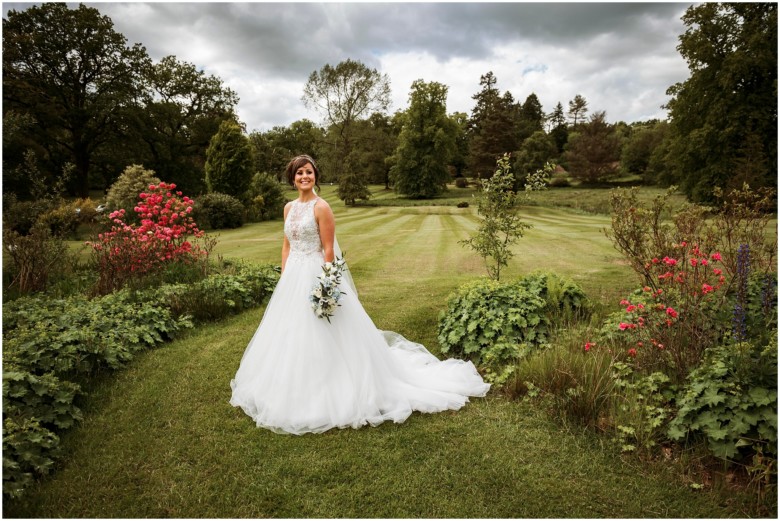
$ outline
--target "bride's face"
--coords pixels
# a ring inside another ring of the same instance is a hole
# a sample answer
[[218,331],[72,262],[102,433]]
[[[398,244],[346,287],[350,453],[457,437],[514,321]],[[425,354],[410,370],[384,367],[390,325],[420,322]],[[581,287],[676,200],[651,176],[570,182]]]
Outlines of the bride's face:
[[298,169],[295,173],[294,183],[296,188],[301,191],[310,191],[315,186],[316,178],[315,171],[311,163],[306,163]]

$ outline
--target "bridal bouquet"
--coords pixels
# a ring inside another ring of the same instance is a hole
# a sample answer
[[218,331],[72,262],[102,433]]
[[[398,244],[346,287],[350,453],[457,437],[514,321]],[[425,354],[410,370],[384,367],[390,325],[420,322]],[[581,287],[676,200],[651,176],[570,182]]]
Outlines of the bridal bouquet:
[[332,262],[326,262],[322,267],[322,273],[319,275],[310,295],[310,301],[315,314],[319,318],[326,318],[330,324],[330,318],[334,313],[336,307],[340,305],[339,302],[345,293],[339,289],[339,285],[342,280],[342,274],[346,267],[346,263],[343,257],[337,258]]

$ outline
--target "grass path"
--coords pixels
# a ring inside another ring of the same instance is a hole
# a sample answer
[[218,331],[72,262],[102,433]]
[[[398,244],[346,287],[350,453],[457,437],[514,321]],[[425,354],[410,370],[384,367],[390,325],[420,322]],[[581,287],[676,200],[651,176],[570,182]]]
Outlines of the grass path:
[[[67,456],[55,474],[31,489],[22,501],[3,504],[5,517],[551,517],[717,517],[746,515],[745,499],[717,490],[693,491],[663,466],[621,459],[615,448],[589,433],[569,433],[528,403],[512,402],[495,393],[472,402],[460,411],[429,415],[414,414],[405,423],[298,437],[279,435],[255,427],[249,418],[229,405],[229,382],[263,313],[258,309],[192,332],[160,349],[142,354],[128,369],[107,376],[90,391],[83,423],[64,437]],[[379,328],[397,331],[437,352],[436,322],[448,294],[464,282],[485,273],[480,259],[457,243],[476,227],[474,208],[435,207],[349,208],[334,202],[339,237],[359,289],[361,301]],[[633,276],[601,232],[608,218],[531,206],[522,213],[534,227],[519,243],[506,279],[543,267],[573,277],[596,300],[607,304],[633,286]],[[219,255],[259,262],[279,262],[282,222],[252,224],[220,235]]]

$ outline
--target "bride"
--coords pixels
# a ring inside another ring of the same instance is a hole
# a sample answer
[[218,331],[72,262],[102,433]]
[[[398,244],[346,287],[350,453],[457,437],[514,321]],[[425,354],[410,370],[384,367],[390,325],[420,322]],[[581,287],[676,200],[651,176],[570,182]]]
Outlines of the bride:
[[326,320],[317,317],[308,299],[324,263],[331,262],[340,254],[335,237],[335,218],[327,202],[317,196],[314,187],[318,187],[319,171],[312,157],[301,155],[291,160],[286,169],[287,181],[298,190],[298,198],[284,206],[284,240],[282,250],[282,273],[258,328],[246,349],[235,377],[231,382],[233,406],[239,407],[261,427],[280,433],[319,433],[335,427],[360,427],[367,424],[377,425],[387,420],[402,423],[414,410],[429,413],[462,408],[470,396],[485,396],[490,386],[483,381],[472,363],[454,359],[440,361],[422,346],[396,333],[377,329],[357,298],[357,293],[347,272],[342,283],[344,294],[333,316]]

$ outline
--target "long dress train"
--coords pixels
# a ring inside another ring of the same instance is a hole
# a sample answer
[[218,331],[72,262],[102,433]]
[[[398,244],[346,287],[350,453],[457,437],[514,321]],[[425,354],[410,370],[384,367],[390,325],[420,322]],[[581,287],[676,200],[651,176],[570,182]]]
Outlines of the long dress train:
[[243,409],[258,425],[276,432],[297,434],[322,432],[335,427],[360,427],[367,424],[376,425],[385,421],[403,422],[414,410],[429,413],[462,408],[470,396],[484,396],[491,386],[484,382],[471,362],[454,359],[440,361],[423,346],[408,340],[396,333],[377,329],[354,293],[348,289],[330,322],[315,316],[309,301],[309,295],[324,262],[319,232],[314,216],[314,207],[318,199],[304,203],[293,201],[284,229],[291,247],[284,271],[268,304],[260,324],[245,351],[235,378],[231,381],[232,395],[230,404]]

